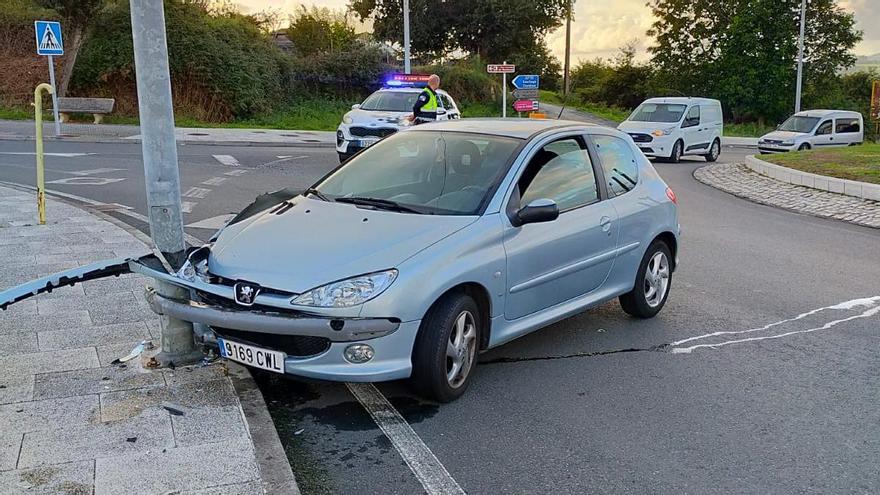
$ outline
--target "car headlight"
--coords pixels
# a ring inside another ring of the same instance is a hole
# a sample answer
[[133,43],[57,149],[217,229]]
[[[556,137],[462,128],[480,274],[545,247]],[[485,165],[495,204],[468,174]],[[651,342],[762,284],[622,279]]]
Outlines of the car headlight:
[[671,134],[671,129],[657,129],[659,130],[655,130],[650,134],[656,137],[660,137],[665,136]]
[[334,307],[347,307],[359,305],[372,299],[380,294],[392,284],[398,275],[398,270],[393,269],[359,276],[331,283],[308,291],[291,300],[291,304],[296,305],[327,308]]
[[346,124],[351,124],[353,123],[353,119],[349,115],[345,115],[343,118],[343,123]]

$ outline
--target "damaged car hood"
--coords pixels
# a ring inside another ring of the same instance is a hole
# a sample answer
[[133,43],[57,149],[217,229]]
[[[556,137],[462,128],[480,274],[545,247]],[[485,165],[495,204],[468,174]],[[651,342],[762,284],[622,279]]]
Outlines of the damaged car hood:
[[356,207],[355,205],[323,201],[300,196],[227,227],[219,233],[208,261],[208,268],[211,273],[227,279],[253,282],[269,288],[298,293],[341,279],[396,267],[411,256],[474,222],[477,217],[410,214]]

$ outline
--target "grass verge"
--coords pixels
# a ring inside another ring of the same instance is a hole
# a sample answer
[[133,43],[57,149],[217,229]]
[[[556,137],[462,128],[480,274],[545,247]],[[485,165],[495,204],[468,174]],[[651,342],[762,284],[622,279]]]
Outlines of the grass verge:
[[783,154],[761,156],[763,160],[783,166],[806,172],[832,177],[876,184],[880,184],[880,144],[866,144],[859,146],[789,153]]

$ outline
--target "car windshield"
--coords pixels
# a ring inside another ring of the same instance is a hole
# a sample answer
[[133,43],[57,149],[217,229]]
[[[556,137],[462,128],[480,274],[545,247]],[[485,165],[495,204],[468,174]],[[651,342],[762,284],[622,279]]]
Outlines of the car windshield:
[[807,133],[812,131],[820,119],[816,117],[792,116],[783,123],[778,129],[782,131],[788,131],[802,133]]
[[364,206],[394,210],[401,212],[450,215],[476,215],[505,172],[509,159],[522,140],[490,135],[441,131],[419,131],[413,130],[398,133],[383,140],[355,156],[313,188],[327,200],[352,203]]
[[411,91],[377,91],[368,97],[362,104],[360,108],[364,110],[380,111],[411,112],[419,93]]
[[682,116],[686,109],[686,105],[680,104],[666,104],[642,103],[633,113],[628,119],[629,121],[649,122],[674,123],[680,121]]

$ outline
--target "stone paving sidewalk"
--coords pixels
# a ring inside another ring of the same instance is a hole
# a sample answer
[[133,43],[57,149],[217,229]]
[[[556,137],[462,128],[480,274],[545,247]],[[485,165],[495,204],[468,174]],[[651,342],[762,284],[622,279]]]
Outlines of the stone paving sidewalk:
[[729,193],[763,204],[821,217],[830,218],[868,227],[880,228],[880,202],[862,199],[781,182],[754,172],[743,164],[713,164],[697,169],[694,173],[694,177],[701,182]]
[[[142,297],[146,279],[132,275],[80,283],[12,305],[0,315],[0,493],[139,494],[168,493],[228,494],[299,493],[259,390],[244,369],[222,363],[157,371],[142,369],[139,358],[115,366],[112,361],[129,353],[139,341],[153,339],[158,346],[159,324]],[[134,234],[107,220],[64,203],[48,200],[48,226],[36,225],[36,203],[33,194],[0,187],[0,290],[65,269],[108,258],[146,254],[148,248]],[[167,401],[182,409],[183,415],[173,415],[161,405]]]

